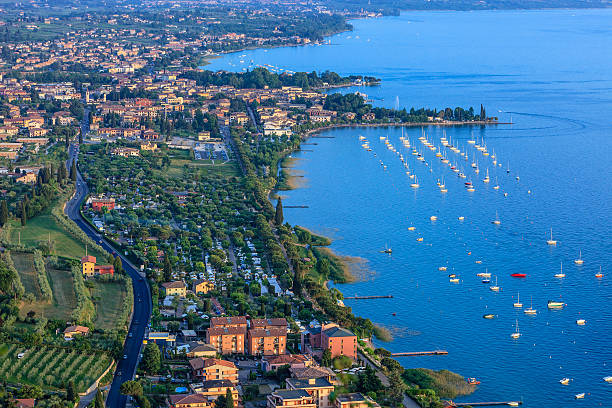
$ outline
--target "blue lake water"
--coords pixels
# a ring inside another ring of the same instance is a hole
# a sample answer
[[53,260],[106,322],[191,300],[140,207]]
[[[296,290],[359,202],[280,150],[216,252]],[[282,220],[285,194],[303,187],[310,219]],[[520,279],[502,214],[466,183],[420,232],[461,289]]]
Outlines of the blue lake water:
[[[391,329],[396,338],[383,346],[394,352],[447,349],[448,357],[399,358],[404,367],[446,368],[483,381],[475,393],[463,401],[524,400],[524,407],[545,407],[557,403],[572,403],[575,393],[588,393],[578,406],[593,407],[612,402],[612,386],[601,379],[612,374],[612,312],[608,304],[612,299],[612,233],[612,118],[612,10],[560,11],[414,12],[395,17],[353,21],[356,30],[331,37],[331,45],[257,50],[227,55],[206,68],[240,70],[251,64],[269,64],[292,70],[333,70],[343,74],[365,74],[382,78],[381,86],[343,90],[366,92],[378,106],[432,107],[485,105],[488,113],[515,123],[482,128],[425,128],[424,133],[468,178],[463,180],[418,140],[421,128],[406,128],[403,134],[424,157],[426,165],[400,143],[401,128],[359,128],[328,131],[322,135],[334,138],[313,138],[307,152],[297,153],[296,171],[304,175],[302,188],[283,193],[285,205],[308,205],[309,209],[284,209],[287,220],[335,238],[332,247],[338,253],[367,259],[364,281],[339,287],[346,294],[393,294],[393,299],[345,302],[357,313]],[[421,187],[413,190],[400,158],[379,139],[383,135],[403,155]],[[502,168],[467,142],[473,135],[497,156]],[[495,293],[475,275],[488,269],[502,290]],[[470,160],[440,146],[443,132]],[[525,309],[532,303],[538,315],[528,316],[513,307],[518,292]],[[560,299],[568,305],[560,311],[546,310],[548,299]],[[371,153],[361,147],[360,134],[371,143]],[[465,180],[473,181],[476,190],[470,194],[464,187]],[[517,320],[523,337],[511,340]],[[551,227],[558,246],[547,246]],[[457,273],[460,283],[449,283],[448,273]],[[439,178],[449,191],[442,195],[436,183]],[[510,277],[515,271],[528,274],[524,280]],[[573,379],[567,387],[558,383],[563,376]],[[554,278],[562,263],[566,278]],[[379,252],[387,245],[394,249],[391,256]],[[498,316],[493,321],[481,318],[487,312]],[[582,250],[583,266],[573,264]],[[605,278],[594,278],[601,265]],[[476,174],[470,164],[477,161],[480,173]],[[576,319],[586,319],[586,326],[577,326]],[[491,183],[482,182],[488,169]],[[501,225],[492,224],[497,212]]]

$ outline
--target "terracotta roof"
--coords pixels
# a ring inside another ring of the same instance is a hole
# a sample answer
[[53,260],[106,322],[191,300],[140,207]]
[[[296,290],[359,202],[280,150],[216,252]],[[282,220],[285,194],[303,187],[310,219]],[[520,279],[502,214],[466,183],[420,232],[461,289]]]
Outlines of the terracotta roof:
[[95,264],[96,262],[96,258],[93,256],[89,255],[87,256],[86,256],[81,259],[81,263],[90,262]]
[[290,370],[292,377],[300,379],[313,378],[334,377],[335,373],[329,369],[324,367],[308,367],[304,368],[290,368]]
[[287,335],[286,327],[270,327],[266,329],[262,328],[258,328],[252,329],[248,332],[250,337],[281,337]]
[[22,398],[24,399],[15,399],[14,401],[16,408],[31,408],[35,407],[36,401],[36,399],[26,398]]
[[333,327],[323,331],[324,334],[328,337],[357,337],[352,332],[346,329],[338,327]]
[[243,334],[243,336],[246,332],[246,328],[244,327],[212,327],[207,330],[209,331],[208,332],[209,336],[230,335],[234,335]]
[[89,328],[84,326],[74,325],[70,326],[68,326],[64,331],[64,333],[72,333],[76,332],[83,333],[85,334],[89,332]]
[[274,326],[282,327],[286,327],[287,326],[287,322],[285,318],[271,318],[269,319],[251,319],[250,325],[254,328],[260,328]]
[[232,325],[246,325],[247,321],[245,316],[230,316],[228,317],[212,317],[210,323],[211,327],[216,327]]
[[266,355],[265,360],[270,364],[296,364],[303,363],[309,359],[305,356],[300,354],[285,354],[287,355],[267,356]]
[[195,358],[188,361],[193,370],[199,370],[197,369],[207,368],[215,365],[219,365],[230,368],[237,369],[234,363],[229,361],[212,358],[206,358],[208,359],[200,358]]
[[198,394],[191,394],[187,395],[183,394],[178,394],[176,395],[170,395],[169,399],[172,405],[182,404],[208,403],[208,398],[202,395]]
[[174,281],[172,282],[166,282],[162,283],[162,286],[167,289],[176,288],[186,288],[186,284],[182,281]]

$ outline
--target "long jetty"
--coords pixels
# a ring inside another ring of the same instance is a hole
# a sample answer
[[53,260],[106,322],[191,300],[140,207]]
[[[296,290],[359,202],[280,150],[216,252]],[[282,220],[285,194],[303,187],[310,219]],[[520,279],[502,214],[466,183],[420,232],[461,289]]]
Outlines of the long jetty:
[[309,206],[305,205],[286,205],[288,206],[284,206],[284,208],[309,208]]
[[358,300],[369,299],[374,299],[389,298],[393,298],[393,296],[391,295],[380,295],[364,296],[360,296],[354,295],[356,296],[345,296],[344,299],[354,299]]
[[417,356],[438,355],[447,355],[449,351],[443,350],[435,350],[431,351],[411,352],[407,352],[391,353],[392,358],[393,357],[404,357]]

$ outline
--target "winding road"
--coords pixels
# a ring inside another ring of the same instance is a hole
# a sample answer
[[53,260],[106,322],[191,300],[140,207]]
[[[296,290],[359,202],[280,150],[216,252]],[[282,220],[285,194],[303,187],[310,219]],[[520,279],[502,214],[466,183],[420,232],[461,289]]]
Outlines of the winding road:
[[[130,263],[124,255],[119,253],[89,224],[83,218],[79,210],[82,203],[88,193],[88,188],[81,175],[77,169],[77,177],[75,195],[67,202],[64,210],[67,216],[75,222],[84,232],[104,249],[115,256],[120,255],[123,267],[132,279],[134,298],[134,305],[128,335],[124,344],[122,356],[118,361],[112,384],[106,402],[106,407],[121,408],[126,406],[127,397],[120,394],[120,386],[124,381],[133,380],[147,326],[151,316],[152,308],[150,292],[147,280],[141,275],[137,267]],[[73,160],[78,160],[79,144],[71,144],[69,151],[69,159],[66,164],[69,170]]]

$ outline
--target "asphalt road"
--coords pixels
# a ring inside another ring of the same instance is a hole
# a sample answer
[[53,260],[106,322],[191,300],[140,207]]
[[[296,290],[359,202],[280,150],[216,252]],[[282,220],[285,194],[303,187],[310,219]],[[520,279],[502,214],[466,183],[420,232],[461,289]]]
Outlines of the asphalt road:
[[[147,281],[140,274],[138,268],[131,264],[122,254],[118,254],[121,258],[123,267],[132,279],[134,298],[133,314],[128,336],[125,342],[122,357],[118,362],[112,384],[106,402],[106,407],[117,408],[125,408],[127,397],[120,394],[120,385],[124,382],[133,379],[135,372],[147,325],[148,325],[152,310],[150,293]],[[107,251],[115,256],[117,252],[106,240],[87,223],[83,219],[79,211],[80,206],[88,192],[88,187],[77,170],[77,183],[75,195],[66,205],[65,212],[85,233]],[[72,144],[69,151],[68,170],[69,170],[73,159],[78,159],[78,145]]]

